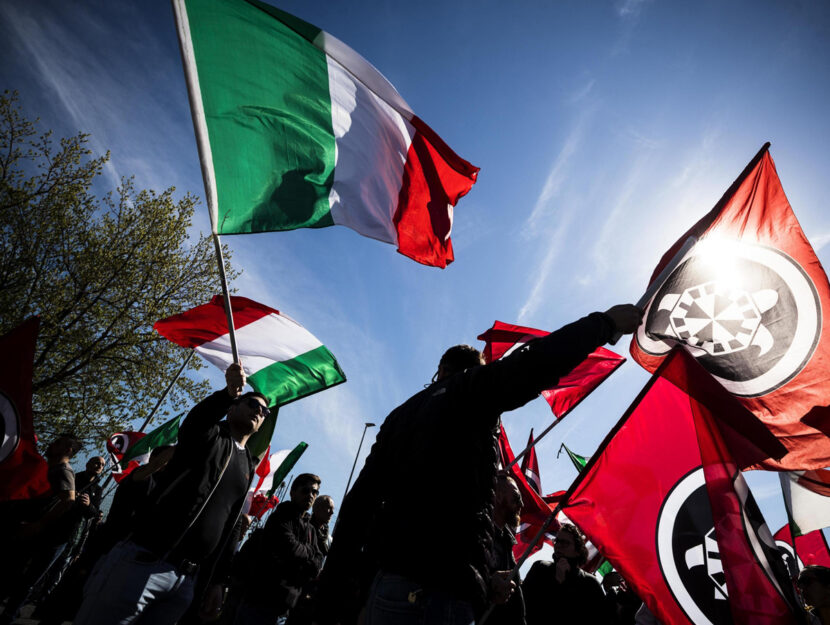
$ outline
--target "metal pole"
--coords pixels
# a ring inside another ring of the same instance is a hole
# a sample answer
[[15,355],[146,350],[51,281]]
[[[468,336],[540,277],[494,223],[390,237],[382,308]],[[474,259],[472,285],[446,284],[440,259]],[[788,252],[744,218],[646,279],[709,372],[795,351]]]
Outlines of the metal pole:
[[175,383],[181,375],[195,353],[195,349],[191,349],[187,357],[174,377],[170,382],[164,391],[154,407],[138,431],[143,432],[172,388]]
[[218,233],[214,233],[213,236],[220,277],[222,286],[224,305],[229,332],[230,344],[234,363],[241,364],[238,352],[235,335],[235,330],[233,318],[230,298],[225,271],[220,238]]
[[546,435],[567,415],[567,413],[561,416],[563,417],[557,419],[537,437],[521,452],[517,455],[507,468],[511,467],[515,464],[525,455]]
[[344,501],[349,489],[353,474],[355,470],[359,455],[366,432],[369,427],[373,427],[376,425],[373,423],[365,423],[364,430],[362,435],[351,471],[341,503]]

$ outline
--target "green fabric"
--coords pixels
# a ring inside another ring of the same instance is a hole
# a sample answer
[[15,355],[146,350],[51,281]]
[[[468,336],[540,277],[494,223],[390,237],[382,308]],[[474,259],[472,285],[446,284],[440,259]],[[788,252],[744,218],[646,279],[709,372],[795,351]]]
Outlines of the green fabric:
[[590,458],[591,457],[586,457],[573,453],[563,442],[562,446],[565,450],[575,467],[578,472],[581,472],[586,465]]
[[602,564],[598,567],[597,572],[601,577],[603,577],[614,570],[612,564],[606,560],[603,560]]
[[309,445],[304,442],[300,442],[288,455],[275,472],[271,488],[266,495],[270,498],[294,466]]
[[267,397],[270,406],[280,406],[346,381],[345,375],[331,352],[324,345],[315,349],[288,360],[275,363],[260,370],[248,377],[247,381],[254,389]]
[[180,421],[185,413],[181,413],[167,422],[147,434],[128,449],[120,462],[122,469],[127,466],[128,462],[133,459],[149,452],[157,447],[175,444],[177,440]]
[[335,148],[325,54],[309,42],[320,30],[263,3],[241,0],[186,0],[187,13],[211,149],[218,196],[216,226],[220,234],[248,233],[334,225],[329,210],[329,193],[334,180]]

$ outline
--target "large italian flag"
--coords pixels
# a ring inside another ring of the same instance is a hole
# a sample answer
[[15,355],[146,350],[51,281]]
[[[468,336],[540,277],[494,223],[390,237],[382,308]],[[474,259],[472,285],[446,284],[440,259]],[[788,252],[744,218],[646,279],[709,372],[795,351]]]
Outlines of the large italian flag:
[[450,237],[454,204],[474,185],[478,169],[455,154],[409,107],[388,80],[360,55],[329,34],[270,5],[254,0],[173,0],[214,233],[233,234],[345,225],[366,236],[396,245],[401,253],[421,263],[443,267],[454,259]]
[[[249,383],[254,389],[267,397],[271,406],[280,406],[341,383],[346,379],[332,353],[313,335],[294,320],[274,309],[244,297],[232,296],[231,301],[238,352]],[[153,329],[180,346],[194,349],[204,358],[224,371],[233,362],[226,316],[222,297],[216,295],[211,302],[156,322]]]

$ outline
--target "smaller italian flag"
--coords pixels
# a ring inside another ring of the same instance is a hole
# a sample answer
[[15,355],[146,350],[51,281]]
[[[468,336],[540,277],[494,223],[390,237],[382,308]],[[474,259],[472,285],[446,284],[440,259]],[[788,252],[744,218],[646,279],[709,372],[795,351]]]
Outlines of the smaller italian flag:
[[[277,310],[244,297],[232,296],[231,301],[238,351],[249,385],[268,398],[269,406],[280,406],[344,382],[346,378],[333,355],[317,338],[295,321]],[[160,334],[180,346],[195,349],[200,355],[224,372],[233,361],[222,296],[216,296],[208,303],[156,322],[153,328]]]
[[[135,439],[124,451],[117,466],[120,470],[113,469],[113,477],[118,483],[122,480],[137,467],[148,462],[151,451],[158,447],[177,444],[179,425],[184,413],[180,413],[157,428],[147,434]],[[112,438],[120,437],[120,434],[115,434]],[[139,433],[127,433],[131,434],[141,434]]]

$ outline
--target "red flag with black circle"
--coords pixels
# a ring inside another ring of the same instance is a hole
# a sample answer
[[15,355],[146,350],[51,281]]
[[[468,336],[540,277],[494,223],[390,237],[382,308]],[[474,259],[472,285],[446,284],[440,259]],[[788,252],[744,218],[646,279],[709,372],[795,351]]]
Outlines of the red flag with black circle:
[[691,236],[697,241],[661,285],[650,285],[657,290],[646,306],[644,321],[632,339],[630,351],[636,361],[653,373],[674,345],[681,345],[726,389],[759,418],[787,449],[785,457],[762,459],[754,468],[785,470],[813,469],[830,465],[830,375],[830,316],[822,313],[830,309],[830,286],[825,272],[803,232],[786,197],[766,144],[715,206],[667,251],[652,274],[652,283]]

